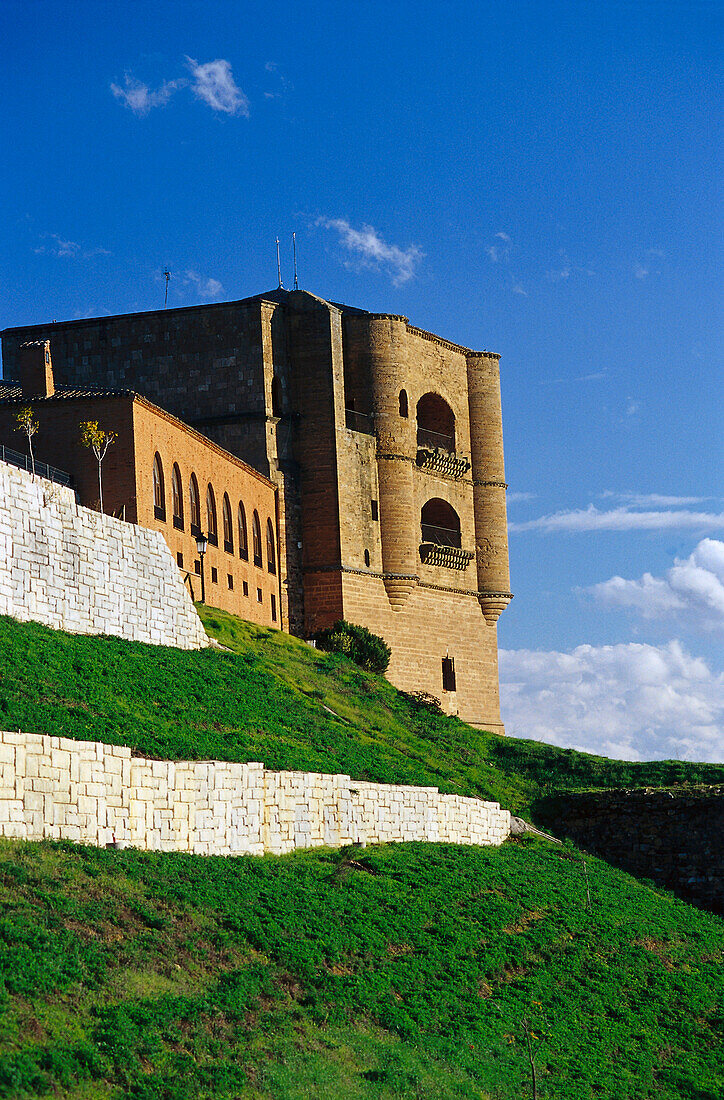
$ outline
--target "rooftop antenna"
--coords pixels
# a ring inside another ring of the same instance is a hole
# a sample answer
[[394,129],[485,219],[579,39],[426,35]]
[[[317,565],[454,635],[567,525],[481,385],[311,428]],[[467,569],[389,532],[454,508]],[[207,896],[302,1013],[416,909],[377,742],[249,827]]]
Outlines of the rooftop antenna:
[[280,244],[278,236],[276,238],[277,268],[278,268],[278,288],[283,290],[283,285],[281,272],[280,257]]
[[293,247],[294,267],[294,289],[296,292],[299,288],[298,284],[297,269],[296,237],[296,233],[294,231],[292,234]]
[[168,308],[167,307],[168,291],[169,282],[171,277],[172,277],[170,271],[167,269],[164,270],[165,284],[165,290],[164,309]]

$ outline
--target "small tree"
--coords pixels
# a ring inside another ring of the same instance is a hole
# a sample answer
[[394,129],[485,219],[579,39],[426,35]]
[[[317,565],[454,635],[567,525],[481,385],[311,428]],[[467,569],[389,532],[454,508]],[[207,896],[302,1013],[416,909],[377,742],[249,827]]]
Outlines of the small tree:
[[38,431],[39,425],[31,406],[25,406],[15,413],[16,430],[24,432],[27,437],[31,461],[32,477],[35,478],[35,464],[32,443],[32,438]]
[[82,445],[92,450],[98,463],[98,473],[100,512],[103,513],[102,477],[102,463],[109,447],[118,437],[117,433],[100,429],[97,421],[81,422],[81,441]]

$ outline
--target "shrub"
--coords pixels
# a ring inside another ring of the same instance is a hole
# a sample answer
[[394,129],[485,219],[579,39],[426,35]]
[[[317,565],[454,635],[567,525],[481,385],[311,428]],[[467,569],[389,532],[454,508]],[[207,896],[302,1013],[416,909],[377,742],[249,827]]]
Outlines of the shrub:
[[389,665],[391,650],[383,639],[366,628],[340,619],[331,627],[318,633],[315,637],[318,647],[322,650],[344,654],[364,669],[376,673],[384,673]]

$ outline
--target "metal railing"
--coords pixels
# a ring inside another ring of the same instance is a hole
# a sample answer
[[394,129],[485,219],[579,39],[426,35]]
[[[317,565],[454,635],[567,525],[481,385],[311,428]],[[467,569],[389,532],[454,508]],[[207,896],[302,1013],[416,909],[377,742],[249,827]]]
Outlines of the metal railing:
[[455,440],[453,435],[433,431],[429,429],[418,427],[417,434],[417,442],[419,447],[430,447],[439,449],[454,453],[455,449]]
[[[72,488],[74,484],[72,475],[42,462],[36,460],[34,465],[36,475],[66,487]],[[18,468],[32,472],[33,467],[31,461],[30,456],[0,445],[0,459]]]
[[461,532],[458,530],[422,523],[422,542],[438,545],[459,548],[461,547]]
[[374,434],[374,419],[371,415],[362,413],[352,409],[345,409],[345,422],[348,429],[368,434]]

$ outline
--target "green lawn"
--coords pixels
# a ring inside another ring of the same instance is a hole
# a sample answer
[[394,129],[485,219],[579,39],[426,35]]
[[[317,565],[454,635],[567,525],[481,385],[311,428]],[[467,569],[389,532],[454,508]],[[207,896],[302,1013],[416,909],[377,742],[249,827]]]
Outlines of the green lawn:
[[0,1096],[174,1100],[297,1100],[327,1097],[343,1100],[453,1100],[525,1100],[532,1096],[524,1027],[534,1034],[540,1100],[717,1100],[723,1093],[724,923],[589,857],[590,912],[581,858],[575,851],[528,840],[493,849],[414,844],[231,859],[98,850],[61,843],[0,842],[0,971],[3,993],[0,1021]]
[[257,760],[272,768],[346,773],[359,780],[439,786],[442,791],[498,800],[513,811],[528,813],[534,799],[561,789],[597,786],[668,785],[674,782],[724,782],[724,766],[673,761],[631,764],[477,731],[456,719],[428,713],[377,676],[364,672],[344,658],[322,653],[286,634],[263,629],[213,609],[202,608],[206,629],[234,652],[215,650],[187,652],[106,638],[70,635],[0,616],[0,727],[129,745],[140,753],[159,758]]

